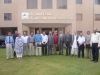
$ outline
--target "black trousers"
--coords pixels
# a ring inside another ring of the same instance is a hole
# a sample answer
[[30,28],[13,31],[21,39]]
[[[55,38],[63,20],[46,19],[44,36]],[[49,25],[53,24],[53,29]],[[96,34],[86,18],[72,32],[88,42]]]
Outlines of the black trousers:
[[66,47],[66,55],[70,55],[71,53],[71,47],[69,42],[67,42],[66,45],[67,49]]
[[98,47],[98,43],[92,43],[92,50],[93,60],[98,62],[99,51]]
[[16,52],[14,50],[14,57],[16,57]]
[[42,55],[47,55],[47,44],[42,44]]
[[63,41],[61,41],[59,45],[59,54],[63,54]]
[[82,46],[78,46],[78,59],[80,56],[80,52],[82,49],[82,58],[84,58],[84,44],[80,45]]

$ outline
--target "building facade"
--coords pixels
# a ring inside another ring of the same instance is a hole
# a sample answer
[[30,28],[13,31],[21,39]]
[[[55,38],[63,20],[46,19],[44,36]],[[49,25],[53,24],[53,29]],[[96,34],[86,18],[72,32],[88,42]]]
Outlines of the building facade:
[[28,35],[32,31],[36,33],[36,30],[44,31],[48,32],[49,30],[53,31],[57,30],[59,32],[61,30],[64,32],[62,33],[67,33],[67,31],[70,31],[72,34],[74,31],[75,30],[79,32],[83,32],[85,35],[87,31],[93,32],[93,28],[96,27],[100,32],[100,0],[0,0],[0,34],[3,35],[7,35],[7,32],[10,31],[11,31],[13,34],[15,30],[18,30],[19,33],[23,34],[23,31],[26,31]]

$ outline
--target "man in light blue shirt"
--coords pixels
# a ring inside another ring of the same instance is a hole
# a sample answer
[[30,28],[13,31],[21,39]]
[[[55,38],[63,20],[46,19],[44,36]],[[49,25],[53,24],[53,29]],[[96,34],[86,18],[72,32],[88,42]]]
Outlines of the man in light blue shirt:
[[13,51],[12,47],[14,47],[14,40],[11,34],[11,32],[8,32],[8,35],[5,40],[6,48],[6,56],[8,61],[9,57],[13,58]]
[[41,48],[42,36],[43,35],[39,34],[39,30],[37,30],[37,33],[34,38],[36,47],[36,56],[40,55],[41,57],[42,53]]
[[42,35],[38,33],[40,32],[38,31],[37,30],[37,35],[36,33],[34,40],[35,38],[35,43],[43,42],[42,41]]

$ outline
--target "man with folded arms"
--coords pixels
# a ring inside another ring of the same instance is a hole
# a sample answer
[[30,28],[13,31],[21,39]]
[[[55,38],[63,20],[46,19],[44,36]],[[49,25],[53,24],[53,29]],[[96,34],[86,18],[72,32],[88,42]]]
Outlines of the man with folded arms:
[[93,60],[91,60],[95,62],[93,63],[97,63],[98,61],[99,52],[98,45],[100,39],[100,35],[97,31],[97,28],[94,28],[93,33],[91,35],[91,39],[90,43],[92,47],[92,50]]

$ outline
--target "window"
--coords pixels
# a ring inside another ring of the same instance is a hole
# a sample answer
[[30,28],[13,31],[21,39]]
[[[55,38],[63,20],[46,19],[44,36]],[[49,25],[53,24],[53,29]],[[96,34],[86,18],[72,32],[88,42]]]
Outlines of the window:
[[78,21],[82,21],[82,14],[76,14],[76,20]]
[[95,0],[95,4],[100,5],[100,0]]
[[95,21],[100,21],[100,14],[95,14]]
[[11,3],[11,0],[4,0],[4,3]]
[[42,0],[42,9],[52,9],[52,0]]
[[76,0],[76,4],[82,4],[82,0]]
[[12,14],[10,13],[4,13],[4,20],[12,20]]
[[57,0],[57,9],[67,9],[67,0]]
[[37,0],[27,0],[27,9],[37,9]]

